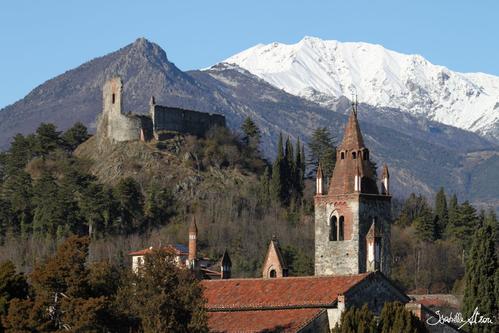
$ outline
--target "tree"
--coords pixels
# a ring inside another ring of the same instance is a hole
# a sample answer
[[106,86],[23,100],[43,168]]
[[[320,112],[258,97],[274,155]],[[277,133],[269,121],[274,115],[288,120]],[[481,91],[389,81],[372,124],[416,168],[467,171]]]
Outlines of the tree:
[[423,241],[434,241],[437,237],[437,230],[436,219],[432,214],[430,210],[425,210],[417,217],[413,221],[413,225],[414,223],[416,229],[416,233],[419,239]]
[[337,324],[336,326],[332,331],[332,333],[377,333],[377,325],[376,320],[373,314],[365,304],[360,309],[355,307],[350,308],[344,311],[341,315],[340,325]]
[[303,148],[301,144],[300,140],[298,137],[296,144],[295,153],[296,157],[295,164],[295,174],[294,176],[295,190],[297,194],[300,198],[303,196],[305,171],[304,162],[305,157],[303,154]]
[[126,306],[128,298],[129,307],[139,317],[142,328],[145,333],[154,332],[208,332],[205,302],[201,288],[198,282],[189,270],[181,269],[176,266],[172,256],[164,251],[160,250],[146,256],[144,263],[140,268],[138,273],[133,275],[128,290],[120,296]]
[[437,193],[435,199],[435,215],[437,219],[437,234],[438,238],[441,238],[446,228],[448,220],[448,213],[446,195],[443,187],[441,187]]
[[412,333],[427,332],[425,325],[415,316],[412,313],[405,309],[404,305],[398,302],[389,302],[385,303],[381,312],[378,328],[378,333],[394,333],[405,332]]
[[270,192],[273,200],[277,202],[284,203],[287,198],[286,196],[287,192],[285,173],[286,168],[285,164],[286,164],[284,153],[282,134],[280,134],[278,145],[278,150],[277,155],[272,167],[272,175],[270,185]]
[[23,299],[28,296],[28,284],[25,277],[23,273],[17,273],[14,264],[10,261],[5,261],[0,263],[0,332],[4,332],[2,325],[2,319],[8,314],[9,304],[11,300],[16,298]]
[[[485,225],[477,230],[473,235],[472,244],[466,260],[465,281],[465,289],[463,301],[463,312],[464,318],[470,318],[476,307],[481,314],[489,317],[493,317],[499,312],[499,301],[497,293],[498,288],[496,284],[499,267],[498,261],[495,250],[495,245],[493,231],[491,225]],[[474,325],[466,328],[472,332],[495,332],[495,325],[485,325]]]
[[333,138],[329,132],[326,127],[318,127],[313,133],[309,143],[309,158],[308,163],[310,167],[310,172],[314,177],[317,170],[319,162],[322,164],[323,169],[326,179],[330,177],[334,168],[335,163],[336,159],[336,149]]
[[141,226],[143,213],[143,205],[144,199],[138,183],[133,178],[129,177],[121,180],[117,185],[114,191],[115,195],[114,195],[118,203],[119,217],[119,224],[116,226],[118,231],[122,233],[129,233]]
[[161,188],[158,184],[152,182],[151,184],[146,192],[146,195],[144,209],[144,213],[150,227],[158,226],[166,224],[166,223],[173,214],[174,210],[173,206],[174,202],[172,194],[165,188]]
[[43,123],[36,129],[36,138],[34,150],[37,156],[45,156],[52,151],[58,148],[62,147],[62,140],[60,136],[61,132],[57,131],[55,124]]
[[471,239],[474,232],[479,223],[475,208],[467,201],[465,201],[460,205],[452,209],[452,215],[448,215],[453,217],[449,222],[447,228],[446,233],[452,238],[459,241],[462,245],[464,249],[468,249],[471,243]]
[[243,142],[247,145],[253,147],[257,151],[260,144],[261,137],[261,133],[260,130],[253,120],[250,117],[246,117],[241,127],[242,130],[244,134],[243,138]]
[[89,138],[88,130],[81,122],[77,122],[62,135],[62,139],[65,145],[69,151],[74,151],[78,146]]

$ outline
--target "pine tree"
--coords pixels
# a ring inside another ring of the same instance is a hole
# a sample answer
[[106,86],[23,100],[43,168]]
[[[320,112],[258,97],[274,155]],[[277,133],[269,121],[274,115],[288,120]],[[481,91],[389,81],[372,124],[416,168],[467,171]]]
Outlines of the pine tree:
[[62,139],[65,145],[69,151],[74,151],[78,146],[89,138],[88,130],[81,122],[77,122],[62,135]]
[[35,151],[36,155],[40,156],[44,156],[58,148],[62,147],[62,140],[60,136],[61,132],[57,131],[55,124],[43,123],[36,129],[36,136]]
[[435,199],[435,215],[437,219],[437,238],[441,238],[446,229],[448,218],[448,213],[446,195],[443,187],[441,187],[437,193]]
[[[465,274],[465,289],[463,301],[463,314],[465,318],[469,318],[473,313],[476,307],[481,314],[491,318],[495,316],[499,310],[499,299],[497,299],[497,273],[499,270],[499,265],[495,250],[495,243],[493,237],[493,230],[490,225],[486,225],[478,229],[474,234],[470,250],[467,256]],[[494,325],[474,325],[471,327],[465,327],[471,332],[495,332]]]
[[423,241],[430,241],[428,242],[434,241],[437,237],[437,225],[435,217],[432,215],[431,211],[427,210],[413,220],[413,223],[416,229],[416,233],[419,239]]
[[126,234],[131,232],[140,228],[143,221],[143,211],[144,199],[139,185],[133,178],[130,177],[123,179],[119,182],[114,190],[114,196],[118,204],[119,216],[119,220],[115,228],[120,232]]
[[471,242],[471,238],[475,229],[479,226],[479,221],[475,209],[469,202],[465,201],[455,209],[452,210],[452,220],[448,225],[446,233],[451,237],[459,241],[462,245],[464,249],[469,249]]
[[260,144],[261,137],[261,133],[260,130],[253,120],[249,117],[247,117],[241,126],[241,128],[244,134],[243,138],[243,142],[247,145],[252,147],[257,150]]
[[322,165],[326,180],[331,176],[335,164],[336,158],[336,148],[334,145],[333,139],[327,128],[321,127],[316,129],[313,133],[309,143],[309,158],[308,163],[310,167],[309,171],[314,177],[319,163],[319,161]]

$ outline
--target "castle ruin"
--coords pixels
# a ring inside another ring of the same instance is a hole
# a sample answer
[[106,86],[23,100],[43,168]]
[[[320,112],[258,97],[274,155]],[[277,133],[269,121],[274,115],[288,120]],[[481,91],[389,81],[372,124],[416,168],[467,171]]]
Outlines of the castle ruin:
[[123,85],[122,81],[118,76],[109,80],[104,84],[103,91],[103,111],[100,117],[97,131],[97,135],[102,138],[106,138],[112,142],[135,141],[140,140],[145,141],[149,141],[153,139],[162,140],[176,134],[188,134],[201,137],[205,135],[209,129],[216,126],[225,127],[225,116],[217,114],[212,114],[177,108],[156,105],[154,97],[151,97],[149,108],[149,115],[142,115],[123,112],[123,102],[122,95]]

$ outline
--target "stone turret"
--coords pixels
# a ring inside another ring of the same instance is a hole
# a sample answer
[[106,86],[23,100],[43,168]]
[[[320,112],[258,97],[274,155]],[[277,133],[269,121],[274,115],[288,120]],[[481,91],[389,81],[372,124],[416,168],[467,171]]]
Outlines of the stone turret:
[[322,166],[320,162],[319,162],[317,170],[316,179],[316,194],[320,195],[324,194],[324,190],[323,185],[324,185],[323,174]]
[[383,169],[381,180],[382,181],[381,188],[381,193],[387,195],[391,194],[390,193],[389,186],[389,174],[388,167],[385,162]]

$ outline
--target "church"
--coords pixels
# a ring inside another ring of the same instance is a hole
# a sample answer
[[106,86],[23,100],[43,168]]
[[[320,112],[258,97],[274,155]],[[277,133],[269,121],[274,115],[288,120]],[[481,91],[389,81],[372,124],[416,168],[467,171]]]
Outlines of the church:
[[[209,320],[210,332],[298,332],[302,333],[329,332],[339,321],[343,312],[350,307],[360,307],[366,303],[374,315],[379,315],[385,303],[395,301],[406,304],[406,308],[411,311],[424,322],[431,316],[436,316],[431,310],[413,300],[390,281],[390,239],[391,207],[390,184],[388,168],[385,163],[378,183],[375,169],[369,158],[369,149],[365,146],[357,117],[357,107],[354,103],[345,128],[343,140],[337,151],[335,167],[329,180],[324,177],[324,171],[320,165],[317,171],[314,201],[315,211],[315,276],[288,277],[288,269],[282,255],[278,240],[274,237],[270,242],[263,266],[261,278],[230,278],[230,260],[227,253],[207,270],[212,276],[201,277]],[[191,249],[195,249],[197,230],[191,225],[189,233],[189,250],[181,263],[195,271],[206,270]],[[428,326],[429,332],[458,332],[456,328],[446,325]]]

